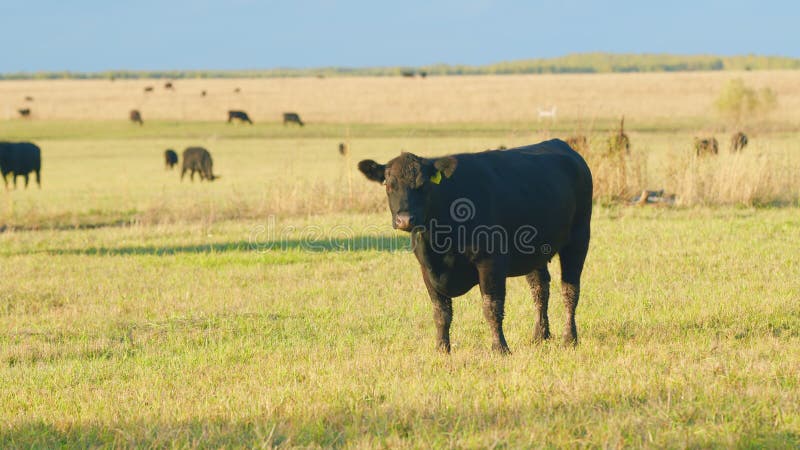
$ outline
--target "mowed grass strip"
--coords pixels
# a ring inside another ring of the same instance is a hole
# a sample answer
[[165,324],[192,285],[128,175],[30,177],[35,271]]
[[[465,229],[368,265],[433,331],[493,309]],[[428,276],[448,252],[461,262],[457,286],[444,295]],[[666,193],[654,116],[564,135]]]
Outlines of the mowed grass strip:
[[[524,279],[510,279],[506,329],[513,355],[503,359],[492,354],[476,291],[455,301],[452,356],[436,354],[429,301],[406,241],[388,228],[387,213],[282,219],[274,225],[281,233],[265,234],[262,221],[204,223],[0,234],[3,274],[0,281],[0,447],[63,446],[251,447],[268,445],[342,447],[486,447],[645,446],[664,447],[705,446],[794,448],[800,444],[800,310],[799,215],[794,210],[597,208],[578,317],[581,344],[574,351],[561,348],[557,340],[538,347],[529,343],[535,314]],[[551,301],[553,331],[560,334],[564,316],[556,280]],[[307,244],[303,232],[317,226],[317,246]],[[360,245],[342,245],[369,235]],[[557,263],[550,266],[557,281]]]

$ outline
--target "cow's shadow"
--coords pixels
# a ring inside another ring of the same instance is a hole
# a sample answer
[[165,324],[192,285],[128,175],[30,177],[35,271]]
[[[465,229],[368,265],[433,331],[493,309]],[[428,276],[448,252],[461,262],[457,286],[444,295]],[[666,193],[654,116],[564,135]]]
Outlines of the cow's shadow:
[[125,256],[130,255],[155,255],[159,256],[187,254],[215,254],[237,252],[269,253],[274,252],[348,252],[379,251],[383,252],[410,251],[411,247],[410,240],[407,235],[390,236],[382,235],[359,235],[342,238],[331,238],[314,240],[310,239],[281,239],[262,241],[245,240],[204,244],[168,246],[124,246],[120,247],[106,246],[95,247],[36,250],[29,252],[19,252],[23,254],[42,253],[53,255]]

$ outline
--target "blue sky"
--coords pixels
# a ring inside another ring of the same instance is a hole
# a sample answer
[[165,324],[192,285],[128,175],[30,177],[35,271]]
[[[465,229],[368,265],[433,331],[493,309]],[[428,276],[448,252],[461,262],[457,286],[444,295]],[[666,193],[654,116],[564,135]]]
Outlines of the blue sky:
[[416,65],[436,63],[475,64],[594,51],[625,53],[732,54],[748,53],[800,57],[800,1],[626,1],[563,0],[559,1],[409,0],[394,1],[264,0],[125,1],[103,0],[0,0],[0,72],[55,70],[96,71],[115,69],[153,70],[168,69],[240,69],[286,67]]

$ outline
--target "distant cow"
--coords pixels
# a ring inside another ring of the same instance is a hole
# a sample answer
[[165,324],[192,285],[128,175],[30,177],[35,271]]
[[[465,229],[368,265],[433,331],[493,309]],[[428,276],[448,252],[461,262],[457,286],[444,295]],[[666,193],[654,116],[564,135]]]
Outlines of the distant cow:
[[611,155],[619,155],[621,154],[630,155],[630,141],[628,135],[624,131],[624,115],[621,120],[619,131],[609,137],[608,142],[608,153]]
[[31,102],[35,99],[31,96],[27,96],[23,99],[25,99],[25,101]]
[[199,147],[188,147],[183,153],[183,158],[181,180],[182,181],[187,171],[191,171],[190,177],[193,182],[196,171],[199,174],[201,181],[205,180],[212,181],[220,177],[213,175],[213,161],[210,154],[205,148]]
[[238,87],[236,87],[233,92],[236,93],[240,93],[241,91],[242,90]]
[[694,146],[696,153],[698,157],[709,155],[718,155],[718,142],[715,137],[705,138],[699,138],[695,137],[694,142]]
[[207,91],[206,90],[202,90],[204,91],[201,91],[201,96],[204,97],[207,95]]
[[134,123],[138,123],[140,126],[143,125],[143,122],[140,111],[134,109],[130,111],[129,116],[130,121]]
[[173,90],[174,88],[173,83],[171,82],[166,82],[164,85],[164,89],[169,90]]
[[425,71],[421,71],[420,70],[419,75],[422,78],[426,78],[427,76],[427,72]]
[[147,93],[155,91],[153,90],[155,89],[151,86],[147,86],[144,88],[144,92]]
[[253,123],[246,112],[237,110],[228,110],[228,118],[227,122],[230,123],[235,119],[236,119],[242,122],[246,122],[252,125]]
[[289,123],[297,123],[300,127],[304,126],[304,124],[298,114],[293,112],[286,112],[284,113],[283,114],[283,124],[286,125]]
[[178,156],[176,152],[171,149],[167,149],[164,153],[165,163],[166,169],[172,169],[178,162]]
[[[384,185],[394,228],[410,232],[413,251],[420,265],[423,281],[432,303],[438,350],[450,353],[450,327],[453,315],[452,298],[464,295],[478,284],[482,297],[483,314],[491,330],[493,350],[502,353],[509,353],[503,329],[507,277],[526,276],[538,315],[533,333],[534,342],[551,338],[548,315],[550,276],[547,263],[558,253],[560,261],[561,288],[566,308],[564,342],[574,346],[578,341],[575,313],[579,300],[581,274],[589,246],[592,205],[592,175],[584,159],[561,140],[552,140],[513,149],[460,154],[435,158],[424,158],[405,152],[384,165],[371,160],[362,160],[357,167],[368,179]],[[386,286],[389,290],[399,288],[396,284]]]
[[21,117],[26,118],[30,117],[31,113],[31,109],[29,108],[24,108],[22,109],[18,109],[18,113],[19,113]]
[[580,153],[584,153],[588,148],[588,141],[585,135],[575,135],[574,136],[568,137],[565,141],[570,147]]
[[345,142],[340,142],[338,146],[338,150],[340,154],[340,155],[344,156],[347,154],[348,150],[347,144],[343,143]]
[[415,76],[415,72],[411,70],[403,70],[405,71],[401,71],[402,78],[403,77],[411,78]]
[[29,142],[14,143],[8,142],[0,142],[0,172],[2,175],[6,189],[8,189],[8,181],[7,176],[11,173],[15,189],[17,185],[17,176],[23,176],[25,181],[25,187],[28,188],[29,178],[29,173],[33,172],[35,173],[37,185],[41,188],[41,152],[39,147]]
[[731,138],[731,142],[730,149],[731,153],[735,153],[744,149],[748,144],[748,137],[741,131],[734,134]]

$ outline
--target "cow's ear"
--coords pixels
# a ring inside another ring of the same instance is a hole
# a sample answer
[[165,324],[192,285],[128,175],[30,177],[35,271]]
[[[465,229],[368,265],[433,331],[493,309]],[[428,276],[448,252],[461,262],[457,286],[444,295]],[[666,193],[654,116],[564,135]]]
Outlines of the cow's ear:
[[358,168],[368,179],[382,184],[385,180],[385,172],[386,166],[378,163],[372,160],[363,160],[358,163]]
[[443,173],[445,177],[449,178],[453,174],[457,167],[458,162],[456,158],[451,156],[441,158],[437,159],[434,163],[434,167],[439,171]]

